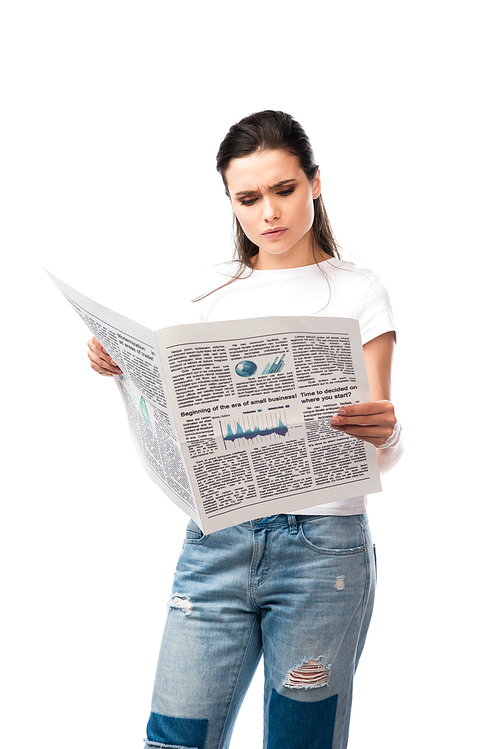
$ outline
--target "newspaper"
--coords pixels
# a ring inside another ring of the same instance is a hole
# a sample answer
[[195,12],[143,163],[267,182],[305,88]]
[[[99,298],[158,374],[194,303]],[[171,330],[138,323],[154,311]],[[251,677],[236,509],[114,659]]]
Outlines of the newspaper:
[[331,428],[330,420],[342,406],[370,400],[358,321],[350,318],[294,317],[273,317],[171,326],[155,332],[90,300],[48,273],[51,278],[124,374],[114,377],[124,403],[133,440],[147,472],[171,500],[208,533],[264,516],[298,511],[320,504],[381,490],[375,447]]

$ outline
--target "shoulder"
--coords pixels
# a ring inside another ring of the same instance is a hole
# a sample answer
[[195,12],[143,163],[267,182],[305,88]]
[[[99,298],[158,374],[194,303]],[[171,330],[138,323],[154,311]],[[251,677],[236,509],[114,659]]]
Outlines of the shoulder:
[[396,330],[390,298],[386,288],[377,274],[368,268],[361,268],[349,263],[349,274],[350,278],[349,285],[353,291],[352,295],[354,307],[352,316],[359,319],[363,344],[387,332]]
[[350,305],[355,309],[361,306],[375,302],[379,299],[386,303],[388,299],[388,293],[379,276],[369,268],[359,266],[352,262],[338,259],[331,259],[320,264],[320,268],[325,274],[339,300],[349,300]]
[[358,319],[360,326],[363,344],[385,332],[396,330],[389,295],[379,276],[369,268],[361,267],[348,261],[334,259],[321,264],[322,268],[326,271],[332,290],[332,299],[331,308],[333,312]]
[[358,266],[354,262],[333,258],[320,263],[320,267],[324,269],[332,280],[336,280],[340,284],[355,286],[362,288],[366,288],[376,282],[381,281],[375,272],[367,268]]

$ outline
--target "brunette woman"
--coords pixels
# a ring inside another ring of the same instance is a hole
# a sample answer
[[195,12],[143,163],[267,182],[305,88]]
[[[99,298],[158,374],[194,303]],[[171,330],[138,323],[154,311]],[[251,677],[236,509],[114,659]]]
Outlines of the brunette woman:
[[[265,749],[345,749],[347,745],[354,673],[362,652],[372,612],[376,578],[375,559],[366,510],[366,496],[354,496],[292,513],[259,518],[206,536],[191,520],[176,571],[159,659],[145,746],[209,749],[227,749],[237,713],[261,656],[265,657],[264,745]],[[359,320],[372,401],[343,408],[332,420],[331,427],[375,446],[382,471],[390,470],[402,453],[400,430],[390,398],[391,366],[396,331],[387,292],[374,273],[341,260],[322,200],[320,172],[304,130],[289,114],[266,110],[248,117],[231,127],[219,150],[216,162],[235,216],[235,261],[219,268],[206,293],[195,302],[201,321],[280,315],[313,315],[355,318]],[[120,373],[95,337],[88,345],[92,368],[104,376]]]

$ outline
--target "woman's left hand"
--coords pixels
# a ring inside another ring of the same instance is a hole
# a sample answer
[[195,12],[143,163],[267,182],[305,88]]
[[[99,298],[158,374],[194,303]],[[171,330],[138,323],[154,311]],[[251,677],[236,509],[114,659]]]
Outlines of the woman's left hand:
[[380,400],[341,407],[336,416],[331,419],[332,427],[347,434],[370,443],[378,448],[383,448],[393,435],[397,420],[395,414],[393,404],[387,400]]

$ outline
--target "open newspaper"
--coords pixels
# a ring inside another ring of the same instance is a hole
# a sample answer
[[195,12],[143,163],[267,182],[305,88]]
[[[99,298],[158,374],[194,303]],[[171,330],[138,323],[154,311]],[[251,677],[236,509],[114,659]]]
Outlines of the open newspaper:
[[96,303],[48,274],[124,374],[114,377],[125,406],[131,435],[148,474],[174,502],[207,533],[263,516],[298,511],[320,504],[381,490],[375,447],[331,428],[330,420],[341,406],[370,400],[358,321],[350,318],[276,317],[181,325],[153,331]]

